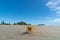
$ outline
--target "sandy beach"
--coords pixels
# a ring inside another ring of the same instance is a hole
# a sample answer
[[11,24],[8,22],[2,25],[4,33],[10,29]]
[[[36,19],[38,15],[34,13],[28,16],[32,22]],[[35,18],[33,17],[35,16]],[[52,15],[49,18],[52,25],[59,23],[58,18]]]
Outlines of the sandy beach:
[[0,40],[60,40],[60,27],[56,26],[34,26],[34,33],[32,34],[24,34],[25,31],[26,33],[26,28],[29,26],[23,25],[0,25]]

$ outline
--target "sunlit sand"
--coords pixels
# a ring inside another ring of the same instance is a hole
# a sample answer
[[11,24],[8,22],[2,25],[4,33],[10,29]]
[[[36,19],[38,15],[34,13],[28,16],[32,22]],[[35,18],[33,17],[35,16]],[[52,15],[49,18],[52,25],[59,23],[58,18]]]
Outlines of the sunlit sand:
[[28,26],[24,25],[19,26],[21,25],[0,25],[0,40],[60,40],[60,27],[56,26],[55,27],[53,26],[49,27],[51,26],[33,26],[34,30],[33,28],[33,33],[32,34],[28,34],[27,35],[26,30]]

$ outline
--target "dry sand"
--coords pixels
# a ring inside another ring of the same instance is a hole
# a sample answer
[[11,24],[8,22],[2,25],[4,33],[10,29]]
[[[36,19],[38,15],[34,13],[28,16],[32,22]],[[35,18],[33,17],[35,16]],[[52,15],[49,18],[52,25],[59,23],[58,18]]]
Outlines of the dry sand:
[[26,30],[27,26],[23,26],[22,24],[22,26],[18,25],[0,25],[0,40],[60,40],[60,27],[56,26],[55,27],[53,26],[47,27],[49,26],[34,26],[34,33],[32,34],[24,34],[24,33]]

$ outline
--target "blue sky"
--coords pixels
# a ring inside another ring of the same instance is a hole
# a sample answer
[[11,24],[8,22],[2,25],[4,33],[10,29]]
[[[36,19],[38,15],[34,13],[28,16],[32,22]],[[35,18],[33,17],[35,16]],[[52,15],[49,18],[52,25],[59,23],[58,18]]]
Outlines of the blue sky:
[[[55,24],[59,24],[60,21],[59,20],[60,20],[59,16],[60,17],[60,12],[59,12],[60,11],[59,8],[60,8],[60,6],[59,5],[57,5],[57,3],[54,2],[60,1],[58,0],[56,1],[56,0],[0,0],[0,22],[4,20],[4,21],[9,23],[10,22],[10,23],[19,22],[19,21],[25,21],[25,22],[30,23],[32,24],[35,25],[35,24],[37,25],[37,24],[46,24],[47,25],[53,24],[54,26]],[[59,2],[58,4],[60,4]],[[54,8],[55,6],[56,8]],[[54,5],[53,5],[54,4]],[[56,6],[57,6],[57,7]],[[58,7],[58,8],[57,8]]]

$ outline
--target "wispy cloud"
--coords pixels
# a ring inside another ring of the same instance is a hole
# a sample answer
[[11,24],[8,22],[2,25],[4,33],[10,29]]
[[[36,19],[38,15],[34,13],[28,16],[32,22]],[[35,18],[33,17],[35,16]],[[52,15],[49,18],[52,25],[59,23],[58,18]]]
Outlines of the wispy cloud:
[[49,25],[53,25],[55,26],[58,25],[56,26],[60,25],[60,18],[55,18],[51,20],[50,20],[48,24]]
[[47,7],[53,11],[56,11],[56,14],[59,15],[60,15],[60,0],[51,0],[47,2],[46,5]]
[[52,22],[58,22],[59,23],[60,22],[60,18],[55,18],[57,19],[52,20]]

